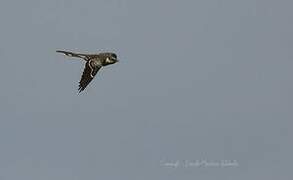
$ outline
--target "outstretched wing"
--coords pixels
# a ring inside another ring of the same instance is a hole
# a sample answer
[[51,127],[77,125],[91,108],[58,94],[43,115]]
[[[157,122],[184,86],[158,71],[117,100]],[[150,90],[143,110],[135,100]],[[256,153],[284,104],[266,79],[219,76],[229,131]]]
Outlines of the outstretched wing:
[[65,54],[67,56],[72,57],[76,57],[81,58],[87,61],[91,55],[85,54],[75,53],[67,51],[61,51],[57,50],[56,52]]
[[86,87],[92,80],[102,66],[98,65],[97,65],[91,60],[90,60],[86,62],[85,66],[81,79],[79,83],[79,93],[85,89]]

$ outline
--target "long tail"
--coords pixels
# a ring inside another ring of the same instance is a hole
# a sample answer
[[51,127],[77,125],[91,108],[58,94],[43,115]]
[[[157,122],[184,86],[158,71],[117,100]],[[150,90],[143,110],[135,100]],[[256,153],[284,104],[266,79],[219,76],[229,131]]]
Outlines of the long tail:
[[81,58],[87,61],[87,57],[89,57],[85,54],[83,54],[75,53],[67,51],[63,51],[57,50],[56,52],[65,54],[67,56],[72,57],[76,57]]

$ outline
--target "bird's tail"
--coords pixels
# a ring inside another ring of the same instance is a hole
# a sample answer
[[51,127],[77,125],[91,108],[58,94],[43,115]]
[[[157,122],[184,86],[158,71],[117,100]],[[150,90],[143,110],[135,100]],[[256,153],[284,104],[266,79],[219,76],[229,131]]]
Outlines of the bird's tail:
[[56,52],[65,54],[67,56],[72,57],[76,57],[81,58],[85,60],[87,60],[87,55],[86,54],[72,53],[74,52],[65,51],[57,50]]

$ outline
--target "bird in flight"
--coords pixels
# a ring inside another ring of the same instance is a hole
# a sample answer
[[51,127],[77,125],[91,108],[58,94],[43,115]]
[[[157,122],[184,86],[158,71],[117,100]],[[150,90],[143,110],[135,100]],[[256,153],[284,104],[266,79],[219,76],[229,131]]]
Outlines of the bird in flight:
[[115,53],[107,52],[96,54],[85,54],[75,53],[67,51],[61,51],[57,50],[56,52],[65,54],[67,56],[71,57],[75,57],[80,58],[86,61],[84,70],[79,83],[79,93],[84,90],[87,86],[92,80],[100,69],[104,66],[106,66],[118,62],[117,56]]

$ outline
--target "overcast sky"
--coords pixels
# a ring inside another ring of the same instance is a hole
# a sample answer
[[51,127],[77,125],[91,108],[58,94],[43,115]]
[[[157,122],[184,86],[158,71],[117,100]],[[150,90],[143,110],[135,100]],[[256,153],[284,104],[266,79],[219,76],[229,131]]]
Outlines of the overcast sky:
[[[8,0],[0,0],[0,80],[1,84],[0,105],[0,180],[112,180],[117,179],[124,180],[231,179],[245,180],[250,179],[292,179],[292,154],[293,150],[292,139],[293,100],[292,96],[293,20],[292,1],[286,0],[141,0],[28,0],[24,1]],[[85,53],[94,53],[104,51],[111,51],[117,53],[120,62],[102,69],[88,87],[78,96],[78,85],[84,66],[84,62],[57,54],[55,50],[68,50]]]

